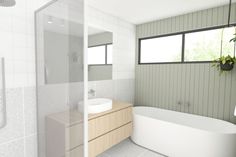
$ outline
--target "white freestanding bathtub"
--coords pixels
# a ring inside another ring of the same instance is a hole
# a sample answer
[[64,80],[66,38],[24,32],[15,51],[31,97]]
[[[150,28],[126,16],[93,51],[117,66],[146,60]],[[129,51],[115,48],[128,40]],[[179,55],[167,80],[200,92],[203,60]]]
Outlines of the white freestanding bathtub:
[[147,148],[169,157],[236,157],[236,125],[220,120],[194,115],[178,112],[155,108],[149,107],[134,107],[134,129],[133,134],[131,138],[135,143],[139,145]]

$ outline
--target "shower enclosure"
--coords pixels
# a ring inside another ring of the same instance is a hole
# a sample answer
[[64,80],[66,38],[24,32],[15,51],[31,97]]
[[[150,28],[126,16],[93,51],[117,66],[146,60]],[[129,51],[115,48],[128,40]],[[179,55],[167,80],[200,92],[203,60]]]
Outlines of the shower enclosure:
[[87,116],[86,107],[83,107],[83,112],[78,112],[78,102],[82,101],[86,103],[87,95],[86,83],[87,81],[87,75],[86,56],[84,52],[87,42],[87,38],[85,34],[86,30],[86,25],[84,21],[85,10],[84,7],[85,5],[83,0],[54,0],[41,8],[35,12],[36,48],[37,82],[37,95],[38,129],[38,157],[59,157],[63,156],[70,157],[80,157],[87,156]]

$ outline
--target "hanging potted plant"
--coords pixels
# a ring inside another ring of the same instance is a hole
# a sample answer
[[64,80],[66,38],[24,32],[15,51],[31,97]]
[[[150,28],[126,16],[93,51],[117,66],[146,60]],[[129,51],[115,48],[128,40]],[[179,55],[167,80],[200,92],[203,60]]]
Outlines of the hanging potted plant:
[[[236,44],[236,33],[234,35],[234,37],[229,41],[234,43],[234,55],[233,57],[229,55],[225,56],[222,56],[222,52],[223,38],[222,40],[223,36],[223,31],[222,29],[221,45],[221,57],[215,60],[213,66],[217,67],[219,71],[220,70],[222,72],[227,71],[231,71],[233,69],[234,65],[236,62],[235,54]],[[235,28],[235,33],[236,32],[236,27]]]
[[236,59],[235,57],[231,57],[230,55],[226,56],[222,56],[216,60],[215,59],[215,63],[212,65],[215,66],[221,71],[231,71],[233,69],[235,62],[236,64]]

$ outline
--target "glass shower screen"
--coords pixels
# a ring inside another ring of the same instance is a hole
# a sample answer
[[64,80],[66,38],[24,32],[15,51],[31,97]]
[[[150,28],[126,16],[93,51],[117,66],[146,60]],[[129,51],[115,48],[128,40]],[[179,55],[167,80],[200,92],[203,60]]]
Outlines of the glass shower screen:
[[84,4],[83,0],[56,0],[40,8],[35,14],[36,45],[37,75],[37,89],[38,123],[38,157],[84,157],[84,122],[87,122],[85,112],[79,112],[78,103],[84,100],[84,60],[83,62],[84,54]]

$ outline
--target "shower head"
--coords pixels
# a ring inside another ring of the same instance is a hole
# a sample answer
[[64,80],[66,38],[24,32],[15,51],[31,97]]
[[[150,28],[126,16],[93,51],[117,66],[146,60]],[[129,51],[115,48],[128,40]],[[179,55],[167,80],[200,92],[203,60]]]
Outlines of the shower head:
[[0,0],[0,6],[5,7],[10,7],[15,5],[16,4],[15,0]]

